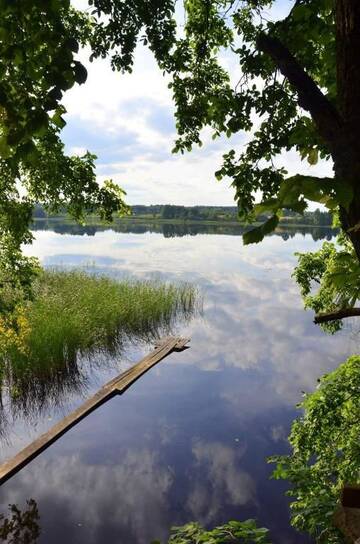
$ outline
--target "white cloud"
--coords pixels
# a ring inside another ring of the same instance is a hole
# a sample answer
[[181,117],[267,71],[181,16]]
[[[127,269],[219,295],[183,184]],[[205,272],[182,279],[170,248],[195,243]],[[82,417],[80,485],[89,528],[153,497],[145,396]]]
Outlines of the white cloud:
[[[109,60],[100,59],[89,63],[89,50],[82,50],[79,57],[88,68],[88,79],[85,85],[76,86],[65,95],[64,103],[68,111],[66,118],[68,124],[64,133],[69,152],[87,148],[98,155],[98,172],[100,181],[110,177],[127,190],[129,204],[172,203],[186,205],[203,204],[234,205],[234,191],[227,182],[216,183],[214,175],[222,160],[222,154],[233,147],[240,152],[246,137],[239,135],[228,141],[225,137],[213,143],[209,137],[209,131],[205,131],[204,147],[185,155],[172,155],[171,151],[176,135],[171,91],[167,87],[170,78],[163,76],[150,51],[141,45],[136,50],[134,69],[130,75],[111,71]],[[299,172],[325,175],[329,174],[330,166],[321,163],[315,170],[300,161],[296,153],[283,154],[280,162],[292,174]],[[235,79],[240,75],[237,59],[225,52],[220,59],[224,66],[229,67]],[[276,18],[289,10],[289,3],[279,2]],[[83,9],[87,7],[85,0],[74,0],[74,6]]]

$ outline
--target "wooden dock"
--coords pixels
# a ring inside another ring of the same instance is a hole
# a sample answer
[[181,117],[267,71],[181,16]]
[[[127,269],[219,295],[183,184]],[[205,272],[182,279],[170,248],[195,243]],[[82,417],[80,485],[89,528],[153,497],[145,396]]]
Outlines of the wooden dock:
[[99,391],[71,413],[27,446],[12,458],[0,465],[0,485],[21,469],[75,425],[98,407],[117,394],[121,394],[139,378],[152,367],[163,359],[173,351],[182,351],[190,340],[179,337],[168,337],[159,341],[155,349],[136,364],[104,385]]

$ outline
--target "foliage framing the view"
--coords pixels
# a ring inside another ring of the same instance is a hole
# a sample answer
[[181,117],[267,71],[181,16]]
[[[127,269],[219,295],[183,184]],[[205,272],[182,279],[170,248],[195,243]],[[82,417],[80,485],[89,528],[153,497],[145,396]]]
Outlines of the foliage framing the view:
[[66,155],[59,134],[65,123],[63,116],[66,111],[61,104],[62,94],[76,83],[82,84],[86,81],[87,73],[85,67],[74,57],[80,45],[85,43],[85,37],[91,29],[91,22],[88,16],[71,8],[69,0],[54,0],[47,2],[28,0],[14,1],[0,0],[0,9],[0,196],[0,312],[12,311],[23,297],[29,297],[31,284],[37,272],[36,261],[23,256],[20,246],[31,242],[32,238],[29,228],[34,202],[41,202],[54,211],[65,203],[74,219],[81,220],[85,213],[97,209],[103,219],[110,219],[113,212],[128,212],[123,200],[124,192],[110,180],[100,187],[96,181],[94,161],[96,157],[88,152],[82,157]]
[[[90,0],[88,13],[74,10],[68,0],[10,2],[2,0],[0,6],[2,17],[0,28],[0,71],[2,78],[0,89],[0,147],[2,184],[1,221],[1,260],[0,279],[20,289],[30,285],[34,271],[33,263],[22,257],[19,246],[32,240],[28,229],[33,203],[37,200],[55,209],[65,202],[75,218],[81,219],[85,212],[99,207],[103,218],[110,219],[113,211],[127,212],[121,189],[111,181],[99,188],[94,174],[94,156],[88,153],[82,157],[66,157],[58,133],[64,125],[62,94],[76,82],[82,84],[86,79],[86,69],[74,56],[80,45],[91,45],[91,59],[109,56],[113,69],[131,72],[136,45],[139,41],[150,46],[162,70],[170,74],[179,136],[175,146],[176,151],[190,150],[194,144],[201,144],[202,128],[212,127],[214,139],[224,133],[228,136],[244,131],[251,133],[251,139],[239,154],[232,148],[224,156],[223,165],[216,174],[217,178],[230,177],[241,217],[249,221],[264,213],[269,217],[262,225],[244,234],[244,243],[257,242],[276,227],[284,208],[302,213],[311,199],[339,212],[341,226],[353,244],[356,256],[360,258],[360,196],[358,188],[358,145],[357,129],[360,119],[360,69],[358,57],[353,54],[359,44],[360,7],[356,0],[296,0],[284,19],[271,21],[267,14],[276,4],[275,0],[184,0],[183,5],[186,16],[183,29],[176,24],[174,0],[135,0],[129,3],[118,0]],[[320,159],[333,159],[335,177],[289,176],[282,164],[281,152],[294,150],[312,166]],[[231,83],[230,75],[221,62],[221,54],[225,50],[232,54],[239,66],[239,79],[236,85]],[[19,196],[19,184],[24,188],[27,196]],[[255,200],[260,193],[261,204]]]
[[321,378],[317,391],[306,395],[300,406],[305,414],[294,422],[289,439],[292,447],[292,454],[283,456],[274,456],[270,461],[278,463],[273,475],[276,479],[287,479],[293,486],[288,493],[294,499],[291,505],[292,523],[298,530],[308,532],[319,542],[330,544],[343,544],[344,539],[334,525],[334,512],[339,502],[342,488],[345,484],[358,483],[360,475],[360,356],[353,356],[331,373]]
[[[342,233],[337,240],[337,244],[326,241],[318,252],[297,253],[299,263],[293,274],[301,289],[301,293],[304,299],[305,308],[312,308],[317,315],[315,319],[326,331],[334,333],[342,327],[341,314],[343,308],[347,316],[351,314],[352,308],[355,316],[360,314],[353,306],[360,297],[360,264],[355,254],[354,248],[348,239]],[[328,321],[329,316],[336,319]]]
[[[265,11],[277,3],[272,0],[185,0],[186,22],[181,34],[176,34],[175,0],[89,0],[93,13],[89,16],[71,8],[69,0],[34,1],[28,0],[0,0],[0,196],[0,310],[13,310],[15,330],[21,328],[23,307],[16,302],[30,295],[30,287],[37,270],[36,262],[22,256],[21,245],[32,240],[29,228],[33,204],[40,201],[55,211],[65,203],[74,217],[81,220],[86,212],[99,209],[102,217],[109,220],[113,211],[126,212],[122,191],[111,181],[101,187],[96,182],[94,156],[87,152],[83,157],[67,157],[59,135],[64,123],[63,93],[76,83],[81,84],[86,81],[86,70],[75,57],[79,45],[91,45],[91,58],[110,56],[113,69],[130,70],[137,41],[148,44],[163,70],[171,74],[179,136],[174,149],[182,152],[201,142],[202,128],[211,126],[215,138],[223,134],[230,136],[242,131],[251,133],[251,140],[242,152],[229,149],[216,176],[231,178],[241,217],[251,221],[261,214],[269,215],[265,224],[245,234],[245,243],[258,242],[276,227],[284,208],[303,213],[309,199],[339,212],[341,227],[348,238],[337,256],[335,246],[325,245],[320,256],[326,264],[325,268],[317,256],[301,257],[297,275],[308,305],[319,311],[352,309],[358,297],[356,260],[360,259],[359,127],[360,123],[360,2],[356,0],[296,0],[284,20],[270,22]],[[298,174],[289,177],[281,162],[281,153],[293,150],[314,166],[319,159],[333,159],[335,176],[322,178]],[[285,461],[282,473],[299,484],[300,496],[307,477],[324,476],[320,483],[329,486],[325,468],[317,464],[320,473]],[[233,52],[240,67],[238,83],[233,86],[219,59],[223,49]],[[329,468],[341,462],[342,454],[333,460],[329,432],[317,421],[319,438],[327,436],[329,446],[325,453],[318,452],[318,463],[328,454]],[[315,533],[320,530],[311,509],[293,519],[296,525],[309,527]],[[311,280],[321,281],[318,295],[310,294]],[[346,285],[349,269],[353,279],[349,290]],[[347,399],[346,405],[356,402],[357,387],[353,399]],[[291,440],[300,448],[296,431]],[[316,405],[321,411],[322,399],[320,394]],[[339,479],[345,469],[346,465],[339,467]],[[338,396],[343,391],[338,380]],[[304,419],[304,430],[311,430]],[[263,201],[255,203],[259,193]],[[352,406],[356,416],[359,406]]]
[[[183,28],[175,23],[175,1],[137,0],[130,7],[117,0],[91,0],[95,15],[94,33],[90,40],[94,57],[110,55],[113,69],[130,70],[137,41],[148,44],[162,69],[172,76],[171,87],[176,108],[178,139],[173,150],[183,152],[202,142],[203,128],[211,127],[214,139],[224,134],[229,137],[240,132],[250,132],[250,139],[240,152],[232,148],[225,154],[223,164],[216,174],[217,179],[231,178],[241,218],[250,221],[267,214],[266,222],[244,234],[244,243],[258,242],[275,229],[285,209],[303,213],[309,200],[325,205],[329,210],[338,212],[341,226],[354,247],[356,258],[360,259],[360,193],[358,185],[358,157],[360,153],[357,132],[360,121],[360,61],[354,52],[360,45],[360,6],[358,0],[294,0],[284,19],[271,19],[271,9],[277,7],[276,0],[184,0],[185,21]],[[320,159],[333,160],[333,178],[298,174],[290,176],[284,167],[282,152],[294,151],[312,166]],[[224,51],[231,55],[238,66],[238,81],[233,84],[234,74],[225,69],[221,58]]]

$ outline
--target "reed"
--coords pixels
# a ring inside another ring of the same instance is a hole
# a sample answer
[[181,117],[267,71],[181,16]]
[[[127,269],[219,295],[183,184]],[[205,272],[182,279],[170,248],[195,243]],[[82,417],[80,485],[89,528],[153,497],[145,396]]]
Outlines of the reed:
[[138,341],[151,340],[171,331],[176,322],[189,318],[195,310],[197,303],[197,289],[187,283],[177,285],[156,281],[140,281],[129,279],[120,281],[79,270],[69,271],[47,270],[42,272],[35,285],[33,300],[29,303],[23,316],[26,324],[21,342],[14,342],[0,355],[3,371],[7,369],[19,377],[27,374],[52,373],[74,363],[79,355],[88,356],[95,352],[101,351],[115,353],[128,341]]

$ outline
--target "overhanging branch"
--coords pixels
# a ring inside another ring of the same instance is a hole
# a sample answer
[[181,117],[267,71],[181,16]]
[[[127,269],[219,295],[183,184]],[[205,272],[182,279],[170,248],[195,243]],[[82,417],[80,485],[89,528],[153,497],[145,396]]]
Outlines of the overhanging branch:
[[337,110],[322,92],[318,86],[314,81],[306,72],[294,56],[282,42],[276,38],[263,33],[258,37],[257,44],[259,49],[269,55],[283,75],[296,90],[299,98],[299,105],[310,113],[322,137],[332,151],[332,143],[339,138],[339,130],[342,125],[342,120]]
[[360,316],[360,308],[346,308],[333,312],[317,314],[314,319],[314,324],[319,324],[342,319],[350,317]]

